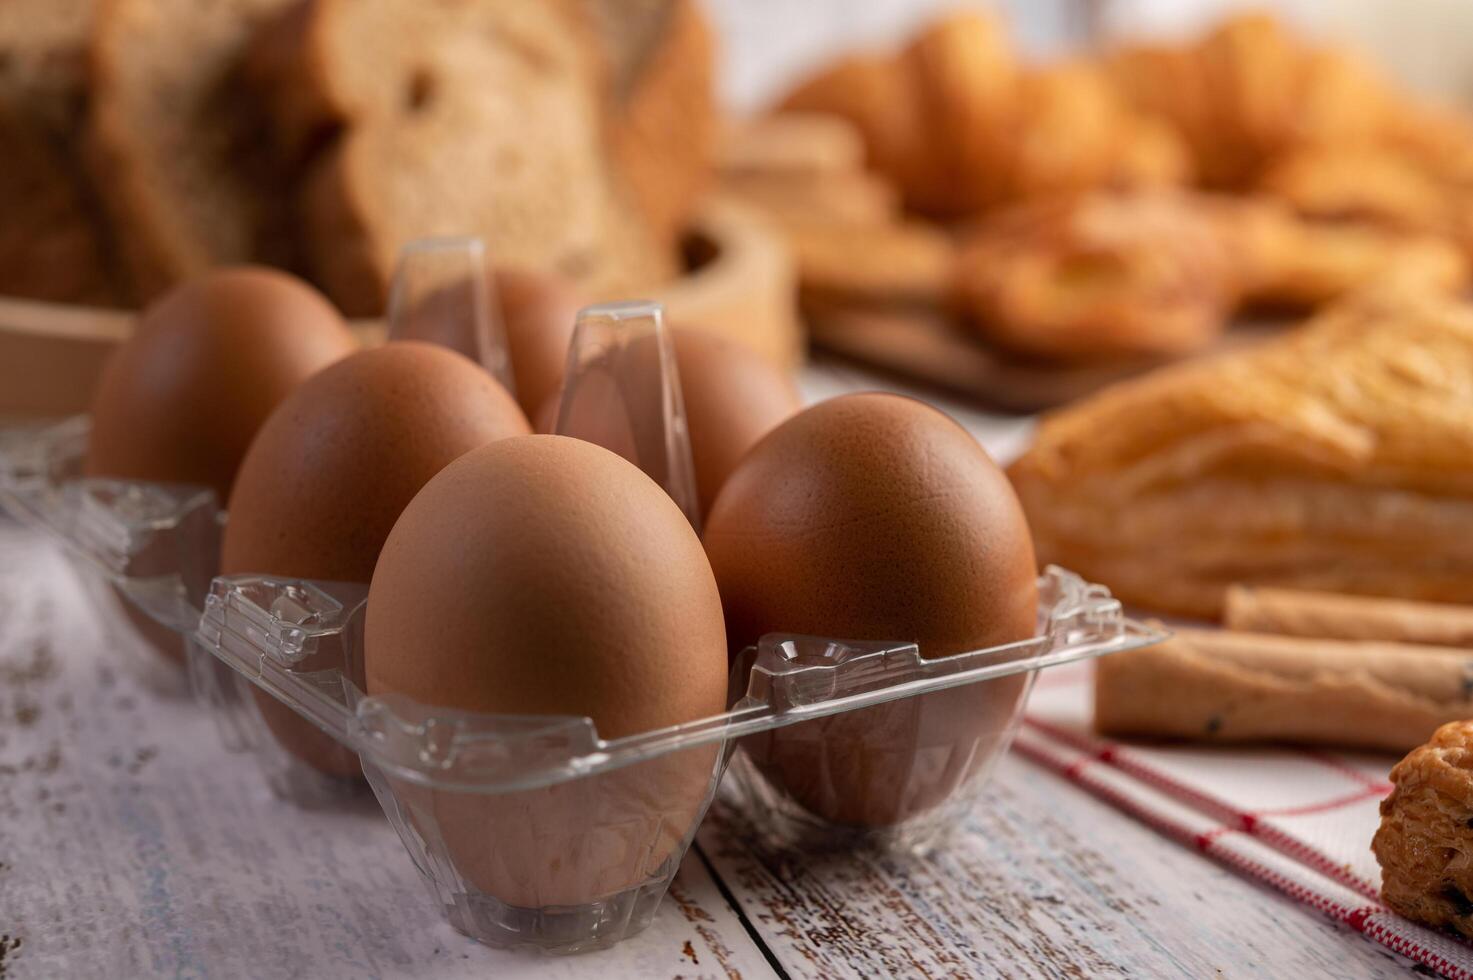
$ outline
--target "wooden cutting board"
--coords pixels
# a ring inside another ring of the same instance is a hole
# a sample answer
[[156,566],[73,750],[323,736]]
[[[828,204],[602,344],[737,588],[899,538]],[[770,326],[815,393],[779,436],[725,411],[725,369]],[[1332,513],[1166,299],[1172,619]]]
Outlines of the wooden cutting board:
[[[1043,411],[1081,398],[1110,385],[1172,362],[1165,358],[1142,358],[1105,362],[1061,363],[1022,359],[997,350],[968,334],[941,311],[829,306],[808,309],[806,317],[812,344],[849,359],[931,385],[1002,410],[1023,413]],[[1282,323],[1254,321],[1236,324],[1212,347],[1193,356],[1198,358],[1239,348],[1284,329]]]

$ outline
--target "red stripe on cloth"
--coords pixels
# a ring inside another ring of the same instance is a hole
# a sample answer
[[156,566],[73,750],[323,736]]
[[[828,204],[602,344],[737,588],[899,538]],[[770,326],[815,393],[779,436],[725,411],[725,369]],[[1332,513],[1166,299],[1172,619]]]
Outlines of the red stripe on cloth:
[[1350,868],[1330,857],[1321,851],[1275,827],[1259,825],[1253,832],[1254,836],[1280,851],[1342,885],[1370,899],[1379,901],[1379,891],[1375,884],[1357,877]]
[[1386,794],[1379,789],[1367,788],[1336,798],[1313,804],[1308,804],[1296,807],[1274,808],[1257,811],[1252,815],[1260,818],[1276,816],[1285,817],[1313,815],[1319,813],[1328,812],[1372,798],[1381,798]]
[[[1206,815],[1247,832],[1353,890],[1370,898],[1378,898],[1377,886],[1355,876],[1351,869],[1308,843],[1264,821],[1266,817],[1311,815],[1318,812],[1326,812],[1361,801],[1374,793],[1369,788],[1347,796],[1300,807],[1277,810],[1248,811],[1185,785],[1134,758],[1126,746],[1116,743],[1100,744],[1099,740],[1042,720],[1025,717],[1025,722],[1059,741],[1081,750],[1168,795],[1186,802]],[[1314,761],[1332,764],[1335,760],[1327,757]],[[1340,762],[1341,770],[1354,772]]]
[[[1026,739],[1019,739],[1014,745],[1023,755],[1048,768],[1066,775],[1072,781],[1168,837],[1198,850],[1252,878],[1262,881],[1289,897],[1316,910],[1400,954],[1455,980],[1473,980],[1473,971],[1451,961],[1415,938],[1398,931],[1375,917],[1385,916],[1398,924],[1402,923],[1375,900],[1371,904],[1351,906],[1319,892],[1309,885],[1296,881],[1252,858],[1220,843],[1234,833],[1234,827],[1225,826],[1198,833],[1163,814],[1146,802],[1103,782],[1076,765],[1080,760],[1069,762]],[[1311,875],[1316,873],[1306,866],[1305,873]],[[1407,923],[1406,929],[1419,928]]]
[[1369,792],[1375,792],[1383,796],[1390,793],[1393,788],[1389,782],[1370,777],[1331,753],[1312,749],[1300,749],[1300,754],[1305,758],[1336,771],[1362,786]]
[[1456,964],[1411,938],[1395,932],[1384,923],[1370,916],[1377,914],[1375,909],[1365,917],[1359,931],[1393,950],[1440,973],[1451,980],[1473,980],[1473,971]]
[[1089,753],[1099,759],[1173,796],[1186,800],[1209,815],[1239,826],[1247,813],[1216,798],[1204,794],[1136,761],[1129,756],[1127,747],[1116,743],[1101,744],[1098,740],[1063,727],[1034,718],[1025,716],[1024,722],[1057,740]]
[[1127,813],[1139,819],[1166,835],[1182,843],[1195,844],[1197,832],[1188,827],[1161,814],[1093,777],[1082,769],[1077,769],[1026,741],[1014,741],[1014,747],[1024,755],[1036,762],[1062,775]]
[[1194,841],[1198,849],[1205,852],[1209,851],[1216,840],[1226,834],[1234,832],[1232,828],[1226,827],[1218,827],[1209,831],[1197,834]]

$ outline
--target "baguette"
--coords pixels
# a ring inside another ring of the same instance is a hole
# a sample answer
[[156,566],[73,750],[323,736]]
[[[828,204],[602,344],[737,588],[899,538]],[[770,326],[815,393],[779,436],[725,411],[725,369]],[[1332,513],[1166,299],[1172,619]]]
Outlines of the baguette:
[[1426,740],[1442,723],[1473,716],[1473,651],[1391,643],[1349,642],[1203,630],[1182,630],[1164,644],[1100,659],[1096,667],[1095,728],[1103,734],[1228,743],[1291,743],[1404,752]]
[[1473,608],[1458,605],[1375,598],[1330,593],[1235,585],[1226,592],[1224,624],[1228,629],[1297,636],[1426,644],[1448,647],[1473,647]]

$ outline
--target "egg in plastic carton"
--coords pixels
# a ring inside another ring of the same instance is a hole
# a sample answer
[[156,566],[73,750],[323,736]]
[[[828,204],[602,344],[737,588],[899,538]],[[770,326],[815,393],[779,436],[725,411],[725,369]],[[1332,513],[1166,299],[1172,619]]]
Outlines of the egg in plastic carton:
[[[1067,571],[1051,567],[1040,579],[1040,632],[1031,640],[929,660],[913,644],[853,643],[810,637],[771,635],[737,661],[730,709],[719,715],[647,733],[605,741],[588,718],[470,714],[422,705],[400,696],[366,696],[361,684],[363,588],[251,575],[216,579],[198,635],[198,644],[359,755],[370,785],[443,913],[454,927],[490,945],[569,953],[609,946],[648,925],[720,783],[727,761],[740,744],[738,795],[756,819],[794,821],[805,836],[843,843],[849,828],[819,815],[889,821],[890,840],[912,850],[930,846],[960,822],[982,792],[994,764],[1010,743],[1037,671],[1158,642],[1164,634],[1125,617],[1118,601]],[[864,788],[854,815],[842,805],[849,776]]]
[[[22,524],[45,531],[65,548],[103,619],[110,645],[155,692],[176,695],[191,691],[209,705],[233,705],[221,730],[228,747],[239,750],[247,745],[247,724],[234,702],[239,696],[237,676],[211,659],[189,654],[189,637],[197,627],[212,578],[219,572],[222,534],[227,516],[215,492],[205,487],[85,476],[85,466],[91,425],[86,415],[58,421],[22,423],[0,427],[0,508]],[[388,336],[439,344],[468,355],[511,390],[510,360],[488,278],[484,243],[469,237],[412,241],[402,250],[391,292]],[[341,779],[335,783],[305,782],[290,795],[301,798],[342,796]]]
[[[842,845],[860,838],[916,850],[934,845],[975,804],[997,759],[1010,743],[1034,676],[1043,668],[1156,642],[1163,634],[1128,619],[1109,593],[1063,570],[1049,569],[1041,579],[1037,636],[1019,643],[928,660],[915,645],[769,635],[735,662],[727,712],[664,729],[613,739],[602,739],[589,718],[476,714],[421,704],[401,695],[367,695],[364,680],[365,587],[255,575],[219,577],[214,583],[196,640],[199,652],[212,654],[329,737],[356,752],[369,783],[436,901],[454,927],[488,944],[566,954],[611,945],[647,926],[739,746],[735,794],[763,824],[782,821],[798,840]],[[658,306],[629,303],[587,308],[574,331],[557,429],[611,448],[653,476],[696,522],[697,508],[680,387]],[[273,745],[270,730],[257,728],[262,757],[274,786],[287,793],[312,763],[298,743]]]

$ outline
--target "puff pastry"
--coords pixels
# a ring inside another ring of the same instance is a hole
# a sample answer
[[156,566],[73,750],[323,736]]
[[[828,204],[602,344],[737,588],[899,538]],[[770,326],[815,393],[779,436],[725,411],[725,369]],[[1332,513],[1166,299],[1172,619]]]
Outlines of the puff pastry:
[[1169,612],[1216,617],[1232,582],[1442,601],[1473,602],[1473,308],[1443,296],[1401,287],[1355,295],[1292,333],[1247,350],[1170,368],[1112,388],[1042,421],[1034,446],[1009,470],[1031,522],[1040,561],[1062,564],[1107,585],[1127,601]]
[[1381,804],[1381,823],[1371,846],[1382,868],[1381,898],[1392,909],[1405,917],[1436,927],[1450,928],[1473,939],[1473,721],[1458,721],[1440,727],[1427,744],[1415,749],[1393,768],[1390,777],[1395,789]]
[[969,324],[989,341],[1018,353],[1060,359],[1150,354],[1178,354],[1204,347],[1220,334],[1234,299],[1234,269],[1212,221],[1187,196],[1168,191],[1128,194],[1092,194],[1020,204],[999,212],[977,225],[966,238],[957,267],[957,300]]

